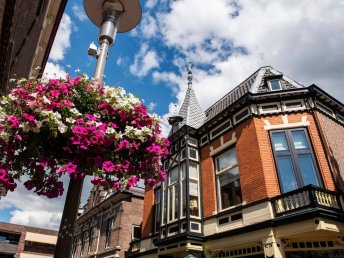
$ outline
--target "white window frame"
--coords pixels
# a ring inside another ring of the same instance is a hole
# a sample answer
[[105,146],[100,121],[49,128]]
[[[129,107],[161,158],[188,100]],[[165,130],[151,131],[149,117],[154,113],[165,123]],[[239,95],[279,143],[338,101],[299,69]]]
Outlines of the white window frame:
[[[294,100],[283,101],[282,103],[282,107],[283,111],[289,111],[298,110],[302,110],[306,109],[305,103],[303,99],[296,99]],[[301,103],[301,107],[287,107],[288,102],[289,103],[293,103],[294,102],[299,102]]]
[[[200,146],[203,146],[208,143],[208,135],[203,135],[200,140]],[[203,139],[207,139],[204,141],[203,143]]]
[[[199,174],[199,165],[194,163],[188,163],[196,166],[197,176],[198,177],[191,177],[190,174],[190,168],[189,171],[189,201],[191,196],[190,191],[190,182],[198,183],[197,184],[197,194],[198,192],[197,198],[198,212],[198,216],[195,216],[190,214],[190,217],[196,218],[200,218],[201,209],[200,204],[200,191]],[[190,203],[186,205],[189,205],[189,209],[191,208]],[[194,196],[193,194],[192,196]]]
[[[249,116],[250,116],[250,111],[248,107],[247,107],[243,109],[242,109],[236,113],[235,113],[233,117],[234,123],[235,124],[239,123],[240,122]],[[238,120],[237,121],[236,117],[244,112],[245,111],[247,111],[247,115],[246,115]]]
[[[237,158],[237,153],[236,146],[231,146],[231,147],[220,155],[219,155],[214,159],[215,165],[216,182],[217,186],[217,197],[218,211],[222,211],[231,209],[240,205],[242,204],[239,204],[227,207],[228,208],[222,208],[221,192],[220,181],[220,175],[221,175],[237,167],[239,168],[239,166]],[[222,171],[218,171],[218,167],[217,169],[218,164],[217,159],[222,156],[226,154],[228,152],[232,150],[233,149],[235,149],[236,163],[237,164],[231,165],[231,166],[221,170]],[[240,182],[240,170],[239,170],[239,174],[232,180],[234,181],[239,180]],[[240,183],[240,187],[241,189],[241,185]],[[241,197],[242,199],[242,195],[241,193]]]
[[[190,159],[196,161],[200,160],[199,159],[198,149],[193,147],[187,147],[188,151],[189,160]],[[191,158],[191,154],[190,156],[191,149],[195,150],[196,156],[196,158],[192,157]]]
[[332,108],[331,108],[324,104],[318,101],[316,101],[316,106],[318,109],[332,117],[334,117],[334,114]]
[[[281,104],[278,102],[271,102],[269,103],[259,104],[258,106],[259,114],[261,114],[276,113],[281,112]],[[264,110],[264,106],[268,106],[270,105],[276,105],[277,107],[277,109],[275,110]]]
[[[157,188],[155,189],[154,190],[155,194],[154,198],[154,229],[153,229],[155,234],[156,233],[158,232],[160,227],[159,227],[162,223],[161,218],[162,220],[162,197],[163,193],[162,192],[162,188]],[[160,224],[157,229],[156,226],[158,218],[157,214],[160,214]],[[160,194],[160,201],[157,201],[157,194],[156,194],[159,190]],[[157,211],[157,208],[160,209],[160,212]]]
[[[201,233],[202,229],[201,228],[201,223],[193,221],[188,222],[190,223],[190,232],[194,232]],[[199,229],[197,230],[192,229],[191,226],[192,223],[197,224],[199,227]]]
[[[268,84],[270,92],[271,91],[275,91],[282,90],[281,80],[279,79],[270,79],[272,80],[268,80]],[[272,83],[273,81],[277,81],[280,87],[279,89],[272,89],[271,81]]]
[[[180,171],[179,166],[177,166],[173,168],[169,171],[169,174],[172,170],[177,169],[178,173],[177,171],[178,176],[177,181],[172,183],[170,181],[170,173],[168,176],[167,196],[167,219],[167,223],[171,223],[176,221],[178,220],[178,216],[179,215],[175,216],[175,198],[176,190],[175,192],[175,187],[177,184],[179,189],[180,188],[181,180],[179,180],[181,175],[180,176]],[[172,217],[171,219],[169,215],[171,209],[172,213]],[[171,199],[170,195],[170,191],[172,195],[172,204],[170,201]],[[178,200],[178,206],[179,206],[180,206],[180,203]],[[179,208],[178,212],[179,210],[180,212],[180,207],[177,208]],[[179,198],[180,200],[180,196],[179,194]],[[169,190],[172,189],[172,191]]]
[[[191,146],[193,146],[197,148],[198,144],[198,143],[197,139],[190,137],[188,140],[188,144]],[[192,143],[192,141],[195,141],[195,144]]]
[[[210,131],[210,138],[211,140],[222,134],[224,132],[233,127],[232,124],[231,120],[229,119],[226,120],[219,125],[214,128]],[[225,128],[216,134],[214,135],[212,135],[213,132],[225,124],[227,123],[230,122],[229,126]]]

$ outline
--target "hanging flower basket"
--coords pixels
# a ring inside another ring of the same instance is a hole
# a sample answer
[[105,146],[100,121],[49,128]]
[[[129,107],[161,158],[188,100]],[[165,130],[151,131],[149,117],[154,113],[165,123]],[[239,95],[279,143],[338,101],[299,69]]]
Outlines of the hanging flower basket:
[[122,88],[109,87],[99,83],[91,81],[84,77],[70,78],[64,79],[51,79],[45,82],[41,81],[19,81],[17,88],[13,89],[9,95],[2,97],[0,109],[0,182],[6,189],[13,191],[17,186],[15,181],[25,178],[24,184],[27,189],[33,190],[39,195],[44,195],[50,198],[59,197],[63,192],[63,184],[60,179],[63,174],[67,174],[76,179],[82,179],[87,175],[93,176],[91,182],[107,189],[113,188],[117,190],[128,189],[142,179],[148,184],[152,186],[158,182],[165,180],[165,172],[161,168],[161,159],[167,155],[168,140],[160,136],[160,128],[157,116],[148,114],[146,108],[139,99],[130,94],[126,94]]

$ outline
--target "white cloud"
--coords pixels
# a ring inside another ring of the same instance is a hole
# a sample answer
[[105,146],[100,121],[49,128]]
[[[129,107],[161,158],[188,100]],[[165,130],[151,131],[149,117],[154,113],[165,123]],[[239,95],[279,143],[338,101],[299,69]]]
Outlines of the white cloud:
[[160,67],[159,66],[159,61],[157,53],[153,50],[149,50],[149,48],[147,44],[142,44],[140,49],[138,53],[135,55],[134,62],[129,68],[131,73],[136,76],[141,77],[146,76],[152,69]]
[[[8,208],[15,208],[11,213],[11,217],[9,222],[11,223],[44,228],[58,230],[63,209],[68,186],[69,179],[68,176],[64,176],[62,180],[64,183],[64,195],[58,198],[53,199],[49,199],[43,196],[39,196],[33,192],[27,190],[20,182],[14,192],[8,192],[6,196],[1,198],[0,205],[0,210]],[[85,203],[89,195],[92,186],[91,185],[89,177],[85,178],[81,200],[81,206]]]
[[36,211],[26,211],[16,210],[11,212],[12,218],[11,216],[10,223],[22,225],[28,225],[34,227],[45,228],[54,229],[58,230],[59,227],[62,214],[61,212]]
[[53,61],[59,61],[63,60],[67,51],[70,47],[71,46],[70,42],[70,38],[72,30],[72,22],[70,16],[69,16],[65,13],[64,13],[59,26],[50,54],[49,58]]
[[[344,65],[344,52],[341,48],[344,44],[344,15],[344,1],[334,0],[330,1],[310,0],[273,1],[263,0],[254,1],[248,0],[235,1],[229,0],[215,0],[199,4],[199,0],[181,0],[170,2],[170,12],[157,13],[160,31],[164,37],[163,44],[175,50],[175,56],[176,64],[180,64],[180,58],[189,58],[195,65],[193,71],[195,92],[203,108],[207,107],[241,82],[261,66],[270,65],[283,72],[292,78],[307,86],[314,83],[336,96],[343,101],[344,93],[341,89],[344,76],[342,69]],[[153,78],[158,81],[170,82],[174,83],[173,90],[180,104],[183,100],[187,85],[185,72],[176,74],[169,71],[160,72],[154,71]],[[189,16],[192,9],[192,17]]]
[[147,0],[145,6],[147,8],[152,8],[157,4],[158,0]]
[[44,77],[49,78],[65,78],[67,74],[67,73],[63,67],[61,65],[50,62],[47,62],[44,72]]
[[72,8],[73,13],[76,18],[81,21],[83,21],[87,20],[87,16],[85,12],[83,7],[74,2]]
[[157,37],[158,35],[159,30],[158,28],[158,24],[157,20],[153,16],[148,13],[144,13],[142,16],[142,19],[138,27],[131,31],[130,34],[137,37],[149,39],[150,38]]

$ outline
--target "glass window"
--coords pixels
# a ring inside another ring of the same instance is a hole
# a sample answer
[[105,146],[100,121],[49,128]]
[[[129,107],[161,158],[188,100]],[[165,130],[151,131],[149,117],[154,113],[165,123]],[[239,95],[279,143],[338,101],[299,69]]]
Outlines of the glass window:
[[92,250],[93,241],[94,235],[94,229],[95,228],[91,227],[89,233],[89,241],[88,250],[88,254],[90,254]]
[[105,248],[109,247],[110,239],[111,232],[113,220],[113,218],[109,218],[107,221],[106,232],[105,247]]
[[178,166],[174,168],[169,172],[169,185],[176,183],[178,180]]
[[279,80],[270,80],[269,82],[270,88],[273,92],[275,90],[279,90],[281,89],[281,85]]
[[190,163],[189,170],[189,177],[194,178],[198,178],[197,165],[192,163]]
[[237,162],[236,153],[236,149],[235,147],[221,155],[215,159],[217,178],[218,190],[218,194],[219,204],[220,210],[228,208],[242,203],[241,188],[240,186],[239,169]]
[[158,232],[159,228],[160,228],[161,218],[161,190],[160,188],[155,190],[155,197],[154,214],[154,232]]
[[190,198],[189,202],[190,210],[190,215],[193,216],[199,216],[199,202],[198,198],[199,194],[198,187],[198,181],[190,181],[189,186]]
[[196,159],[197,161],[198,157],[197,154],[197,150],[193,148],[189,148],[189,157],[192,159]]
[[270,132],[276,164],[278,172],[281,189],[283,193],[291,191],[302,187],[311,184],[318,186],[321,186],[320,176],[316,165],[315,160],[308,137],[307,133],[305,129],[290,129],[282,131],[274,131]]

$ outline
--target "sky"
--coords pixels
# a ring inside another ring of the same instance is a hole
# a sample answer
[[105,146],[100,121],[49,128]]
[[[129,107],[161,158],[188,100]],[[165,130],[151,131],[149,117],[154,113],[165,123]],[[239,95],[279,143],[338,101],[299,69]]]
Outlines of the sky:
[[[117,34],[114,45],[110,48],[105,69],[105,83],[109,85],[120,86],[140,97],[151,110],[160,116],[164,133],[168,133],[167,117],[176,112],[182,103],[187,87],[187,76],[185,66],[188,61],[193,62],[193,88],[202,108],[205,109],[248,77],[262,66],[270,65],[307,87],[314,83],[342,102],[344,102],[344,50],[344,0],[254,0],[211,0],[206,1],[194,0],[141,0],[142,17],[138,26],[130,32]],[[69,0],[53,45],[45,71],[47,77],[59,77],[69,73],[74,77],[77,69],[93,77],[96,60],[86,54],[90,42],[97,43],[98,28],[89,20],[84,12],[82,0]],[[52,200],[37,196],[19,185],[15,192],[11,192],[0,200],[0,221],[54,229],[58,229],[64,203],[64,197]],[[88,196],[91,186],[86,179],[82,197],[83,204]],[[68,178],[64,179],[67,190]]]

